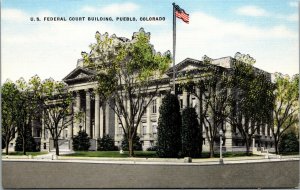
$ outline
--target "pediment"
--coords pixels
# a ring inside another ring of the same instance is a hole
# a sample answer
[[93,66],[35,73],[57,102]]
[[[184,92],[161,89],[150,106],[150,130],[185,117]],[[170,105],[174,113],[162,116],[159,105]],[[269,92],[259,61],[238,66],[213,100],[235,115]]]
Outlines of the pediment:
[[200,67],[198,66],[197,66],[194,64],[188,64],[190,65],[186,65],[186,66],[182,68],[181,67],[179,71],[186,71],[196,69]]
[[[186,71],[191,70],[197,69],[201,67],[203,63],[201,61],[189,58],[187,58],[175,65],[176,72]],[[173,67],[171,67],[168,71],[168,73],[172,73],[173,71]]]
[[92,77],[96,74],[94,71],[86,69],[87,68],[78,67],[77,68],[70,72],[63,80],[64,82],[68,83],[78,81],[86,80]]

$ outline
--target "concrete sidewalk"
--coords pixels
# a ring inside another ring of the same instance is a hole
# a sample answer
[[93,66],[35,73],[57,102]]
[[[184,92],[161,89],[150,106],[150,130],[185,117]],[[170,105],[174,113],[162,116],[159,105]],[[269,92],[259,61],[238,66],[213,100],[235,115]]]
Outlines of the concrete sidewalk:
[[[50,160],[57,159],[55,158],[56,154],[55,152],[49,152],[48,154],[38,155],[39,156],[34,156],[33,159],[45,159]],[[61,151],[59,152],[60,156],[66,155],[74,153],[74,151]]]
[[[36,156],[32,158],[28,158],[12,156],[8,158],[2,157],[3,160],[12,161],[43,161],[62,162],[66,162],[71,163],[69,162],[80,163],[97,163],[120,164],[141,164],[152,165],[150,164],[159,165],[213,165],[220,164],[219,158],[202,158],[192,159],[192,162],[188,162],[183,158],[178,159],[176,158],[122,158],[100,157],[81,157],[63,156],[67,154],[71,154],[71,152],[63,152],[57,157],[53,151],[48,154]],[[251,163],[264,162],[291,161],[294,160],[300,160],[300,158],[297,154],[297,156],[284,156],[280,158],[266,158],[263,156],[238,157],[223,158],[223,163],[226,164]]]

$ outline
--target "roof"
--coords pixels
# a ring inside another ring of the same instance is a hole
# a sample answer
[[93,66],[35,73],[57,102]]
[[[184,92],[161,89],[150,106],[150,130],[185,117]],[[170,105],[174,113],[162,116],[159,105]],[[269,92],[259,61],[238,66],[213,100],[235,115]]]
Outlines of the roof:
[[86,68],[85,68],[78,66],[65,77],[63,79],[64,82],[68,84],[73,83],[84,81],[91,79],[92,77],[96,75],[96,72],[90,69]]

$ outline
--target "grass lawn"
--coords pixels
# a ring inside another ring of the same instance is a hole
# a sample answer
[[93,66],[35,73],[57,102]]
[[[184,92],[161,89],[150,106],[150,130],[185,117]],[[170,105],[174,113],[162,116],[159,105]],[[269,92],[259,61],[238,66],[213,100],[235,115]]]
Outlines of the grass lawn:
[[[124,153],[122,154],[119,153],[119,151],[75,151],[75,153],[66,155],[64,156],[70,156],[87,157],[111,157],[122,158],[129,157],[128,151],[124,151]],[[134,151],[134,157],[148,158],[152,158],[157,157],[157,156],[155,151]]]
[[281,152],[278,154],[283,155],[299,155],[299,152]]
[[[224,152],[226,153],[222,153],[222,156],[226,158],[227,156],[227,158],[234,157],[249,156],[256,156],[251,153],[248,155],[244,152]],[[208,152],[202,152],[202,157],[200,158],[209,158],[210,153]],[[214,156],[216,158],[220,157],[219,153],[215,153]]]
[[[85,157],[107,157],[124,158],[129,157],[128,152],[129,151],[124,151],[124,154],[120,154],[119,151],[75,151],[75,153],[66,155],[65,156]],[[134,154],[135,154],[134,157],[143,158],[158,158],[155,151],[135,151]],[[225,152],[227,153],[223,153],[223,157],[234,157],[247,156],[245,152]],[[209,152],[203,152],[201,158],[209,158]],[[219,154],[217,154],[213,155],[217,158],[219,157]],[[249,156],[256,156],[251,153],[250,154]]]
[[[34,156],[46,154],[49,152],[26,152],[26,155],[30,155]],[[18,152],[20,151],[16,152],[9,152],[8,155],[12,155],[21,156],[23,155],[23,152]],[[2,152],[2,156],[5,156],[5,152]]]

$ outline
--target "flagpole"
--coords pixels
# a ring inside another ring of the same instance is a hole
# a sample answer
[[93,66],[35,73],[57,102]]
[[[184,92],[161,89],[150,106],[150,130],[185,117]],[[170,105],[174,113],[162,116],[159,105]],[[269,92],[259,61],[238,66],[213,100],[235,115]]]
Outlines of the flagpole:
[[175,59],[176,43],[176,23],[175,8],[175,4],[174,2],[172,3],[173,7],[173,88],[174,94],[176,94],[175,89]]

